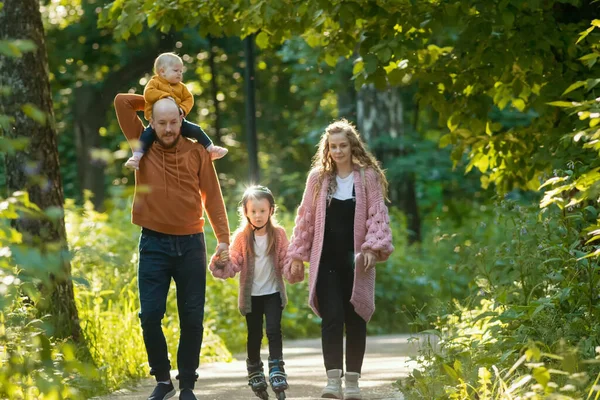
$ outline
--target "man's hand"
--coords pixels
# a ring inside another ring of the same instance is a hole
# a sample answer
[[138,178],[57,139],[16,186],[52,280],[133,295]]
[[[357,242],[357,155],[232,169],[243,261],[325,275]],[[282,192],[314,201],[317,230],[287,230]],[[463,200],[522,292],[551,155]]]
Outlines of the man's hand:
[[297,260],[293,259],[291,265],[291,269],[292,275],[299,275],[304,272],[303,271],[304,266],[302,261],[301,260]]
[[215,253],[216,256],[219,256],[219,261],[224,263],[225,262],[229,261],[229,245],[225,243],[219,243],[216,248]]
[[376,259],[376,255],[372,252],[367,250],[364,254],[365,271],[368,271],[375,266],[377,260]]

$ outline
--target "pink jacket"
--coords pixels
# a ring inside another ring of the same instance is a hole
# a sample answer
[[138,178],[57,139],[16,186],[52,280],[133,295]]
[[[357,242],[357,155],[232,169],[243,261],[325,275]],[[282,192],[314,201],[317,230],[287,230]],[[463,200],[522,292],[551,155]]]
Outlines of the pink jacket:
[[[240,279],[238,303],[240,313],[245,316],[246,314],[251,312],[251,296],[255,258],[251,257],[247,247],[254,244],[247,242],[246,236],[239,232],[234,235],[229,251],[230,253],[230,261],[222,265],[217,264],[218,257],[212,256],[209,268],[215,277],[223,279],[232,278],[240,271]],[[281,298],[283,308],[287,303],[287,296],[282,274],[282,269],[289,243],[287,237],[285,230],[281,227],[276,227],[275,250],[272,256],[277,280],[277,285]]]
[[[385,261],[394,250],[388,212],[382,192],[382,188],[377,175],[373,169],[367,168],[363,175],[359,169],[355,169],[354,176],[356,202],[354,226],[355,274],[352,295],[350,301],[358,314],[366,321],[370,321],[375,309],[375,268],[365,272],[363,252],[370,251],[374,253],[378,261]],[[309,262],[309,303],[314,312],[320,316],[318,301],[316,294],[316,283],[323,244],[326,212],[327,189],[329,182],[327,176],[323,181],[321,190],[315,204],[313,200],[319,171],[315,169],[310,172],[301,204],[299,207],[284,269],[284,275],[292,283],[303,280],[303,275],[298,277],[291,276],[291,261],[295,259]]]

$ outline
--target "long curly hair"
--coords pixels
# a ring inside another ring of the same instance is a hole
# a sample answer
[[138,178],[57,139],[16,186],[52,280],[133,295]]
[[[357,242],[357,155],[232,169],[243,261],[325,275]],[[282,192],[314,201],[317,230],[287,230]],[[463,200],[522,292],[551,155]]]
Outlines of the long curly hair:
[[330,154],[329,147],[329,139],[330,135],[344,133],[349,142],[351,150],[351,161],[353,165],[362,168],[370,167],[376,172],[381,183],[384,198],[388,199],[387,195],[388,191],[388,182],[378,160],[375,157],[366,147],[358,132],[357,128],[353,124],[347,120],[342,118],[331,123],[325,130],[320,139],[317,151],[313,158],[312,165],[312,169],[317,169],[319,173],[315,193],[315,200],[317,199],[325,177],[329,176],[329,184],[327,190],[327,198],[331,199],[337,188],[337,183],[335,177],[337,173],[337,169],[336,164]]

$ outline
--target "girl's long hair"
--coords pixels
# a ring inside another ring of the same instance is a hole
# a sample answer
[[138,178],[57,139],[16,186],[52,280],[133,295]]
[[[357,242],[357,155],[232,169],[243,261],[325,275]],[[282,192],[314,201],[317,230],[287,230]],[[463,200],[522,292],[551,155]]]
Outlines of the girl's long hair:
[[383,195],[387,200],[388,186],[388,182],[382,169],[379,162],[371,152],[367,150],[356,128],[352,123],[345,119],[340,119],[330,124],[325,130],[320,139],[317,152],[313,158],[312,168],[317,169],[319,173],[316,187],[314,201],[318,198],[325,176],[329,176],[329,184],[327,190],[327,198],[330,199],[333,195],[337,187],[337,183],[335,177],[337,172],[336,165],[329,153],[329,136],[333,134],[344,133],[349,142],[351,150],[351,160],[352,164],[361,168],[371,167],[377,174],[382,186]]
[[271,210],[271,214],[265,227],[268,237],[266,254],[271,254],[275,251],[276,229],[279,226],[275,216],[276,206],[274,198],[271,192],[267,187],[255,185],[247,188],[242,197],[238,211],[240,218],[240,225],[235,234],[245,235],[244,236],[248,244],[248,250],[251,257],[255,257],[254,245],[254,228],[249,221],[247,214],[247,205],[250,200],[268,200]]

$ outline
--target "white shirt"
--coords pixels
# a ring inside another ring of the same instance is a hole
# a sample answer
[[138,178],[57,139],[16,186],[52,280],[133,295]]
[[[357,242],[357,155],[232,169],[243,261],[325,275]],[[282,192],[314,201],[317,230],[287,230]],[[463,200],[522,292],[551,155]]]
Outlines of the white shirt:
[[354,186],[354,173],[352,172],[347,177],[343,178],[339,177],[339,175],[336,175],[337,188],[333,195],[334,198],[341,200],[345,200],[353,198],[352,193]]
[[263,235],[261,236],[255,235],[254,249],[255,253],[254,280],[253,279],[251,296],[259,296],[272,294],[278,292],[276,277],[272,257],[266,254],[268,241],[268,235]]

